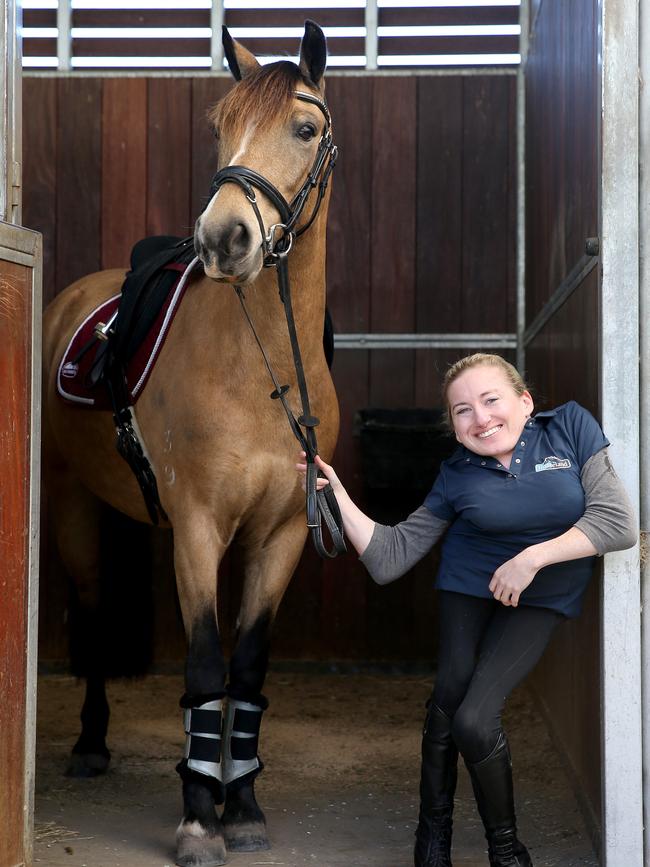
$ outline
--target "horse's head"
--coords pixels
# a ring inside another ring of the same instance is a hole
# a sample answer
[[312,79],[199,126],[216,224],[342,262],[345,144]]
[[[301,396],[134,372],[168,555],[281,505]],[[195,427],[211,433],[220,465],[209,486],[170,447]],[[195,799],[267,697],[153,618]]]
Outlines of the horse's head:
[[285,60],[262,67],[251,53],[235,41],[224,27],[223,41],[226,58],[237,84],[209,114],[219,145],[219,170],[214,180],[211,199],[195,225],[195,248],[208,276],[219,281],[242,284],[253,282],[274,249],[286,248],[308,219],[318,198],[315,188],[318,181],[328,176],[336,154],[331,138],[329,113],[323,98],[323,74],[326,62],[326,47],[323,32],[315,23],[307,21],[302,39],[299,65]]

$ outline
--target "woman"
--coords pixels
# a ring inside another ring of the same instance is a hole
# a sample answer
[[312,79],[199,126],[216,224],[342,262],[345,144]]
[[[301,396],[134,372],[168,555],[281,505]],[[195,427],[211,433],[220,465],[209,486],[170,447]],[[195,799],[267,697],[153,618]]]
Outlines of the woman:
[[558,622],[578,615],[595,556],[635,545],[638,537],[631,504],[607,457],[608,442],[594,418],[574,401],[533,416],[533,399],[515,368],[497,355],[475,354],[460,360],[447,371],[442,390],[449,420],[460,446],[444,464],[424,504],[395,528],[376,524],[353,503],[332,468],[317,458],[318,465],[337,496],[347,534],[374,580],[383,585],[403,575],[444,535],[437,578],[440,637],[436,683],[429,701],[422,740],[421,801],[415,848],[415,867],[450,867],[452,816],[458,754],[462,755],[471,777],[479,812],[485,826],[490,867],[532,867],[526,847],[517,839],[510,754],[500,717],[508,694],[537,664]]

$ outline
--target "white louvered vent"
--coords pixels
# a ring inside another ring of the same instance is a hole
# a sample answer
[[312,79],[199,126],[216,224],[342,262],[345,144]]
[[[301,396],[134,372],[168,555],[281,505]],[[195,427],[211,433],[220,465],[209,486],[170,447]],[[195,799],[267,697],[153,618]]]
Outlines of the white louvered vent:
[[519,63],[519,0],[348,0],[147,0],[23,0],[23,68],[74,69],[221,69],[224,63],[221,51],[220,32],[222,23],[264,62],[294,56],[307,17],[321,24],[328,39],[328,68],[393,68],[515,65]]

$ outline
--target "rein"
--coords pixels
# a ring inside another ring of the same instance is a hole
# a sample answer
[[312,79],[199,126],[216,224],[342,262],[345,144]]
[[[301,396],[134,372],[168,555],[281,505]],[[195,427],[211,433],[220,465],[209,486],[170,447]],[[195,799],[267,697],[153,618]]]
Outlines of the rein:
[[[318,452],[315,428],[321,422],[311,413],[308,389],[294,320],[287,257],[295,239],[311,226],[319,210],[339,152],[332,140],[330,115],[326,103],[314,95],[301,91],[295,91],[296,98],[316,105],[323,113],[326,123],[311,170],[299,191],[289,204],[273,184],[256,172],[244,166],[227,166],[214,176],[211,188],[213,196],[225,182],[235,183],[243,189],[253,209],[260,228],[265,267],[276,267],[280,299],[284,309],[300,395],[302,412],[297,419],[293,413],[286,398],[290,385],[280,385],[246,306],[244,292],[240,286],[235,285],[235,290],[275,388],[270,397],[281,402],[292,431],[305,453],[307,462],[306,491],[307,524],[317,551],[321,557],[333,558],[347,550],[343,536],[342,519],[336,498],[330,485],[319,491],[317,486],[318,471],[314,459]],[[256,190],[264,194],[279,212],[281,222],[273,225],[266,231],[257,202]],[[310,193],[317,185],[318,191],[316,202],[307,223],[296,229]],[[322,525],[324,519],[334,547],[330,551],[323,542]],[[278,229],[282,233],[276,241]]]

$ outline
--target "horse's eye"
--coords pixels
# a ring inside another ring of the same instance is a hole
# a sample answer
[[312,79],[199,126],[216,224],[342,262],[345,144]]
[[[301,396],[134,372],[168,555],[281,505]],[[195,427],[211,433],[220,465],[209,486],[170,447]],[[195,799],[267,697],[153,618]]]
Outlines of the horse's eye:
[[213,128],[213,133],[214,137],[218,142],[220,138],[220,133],[218,128],[216,127]]
[[311,140],[316,134],[316,129],[314,125],[310,123],[307,123],[300,127],[296,135],[302,140],[307,142]]

